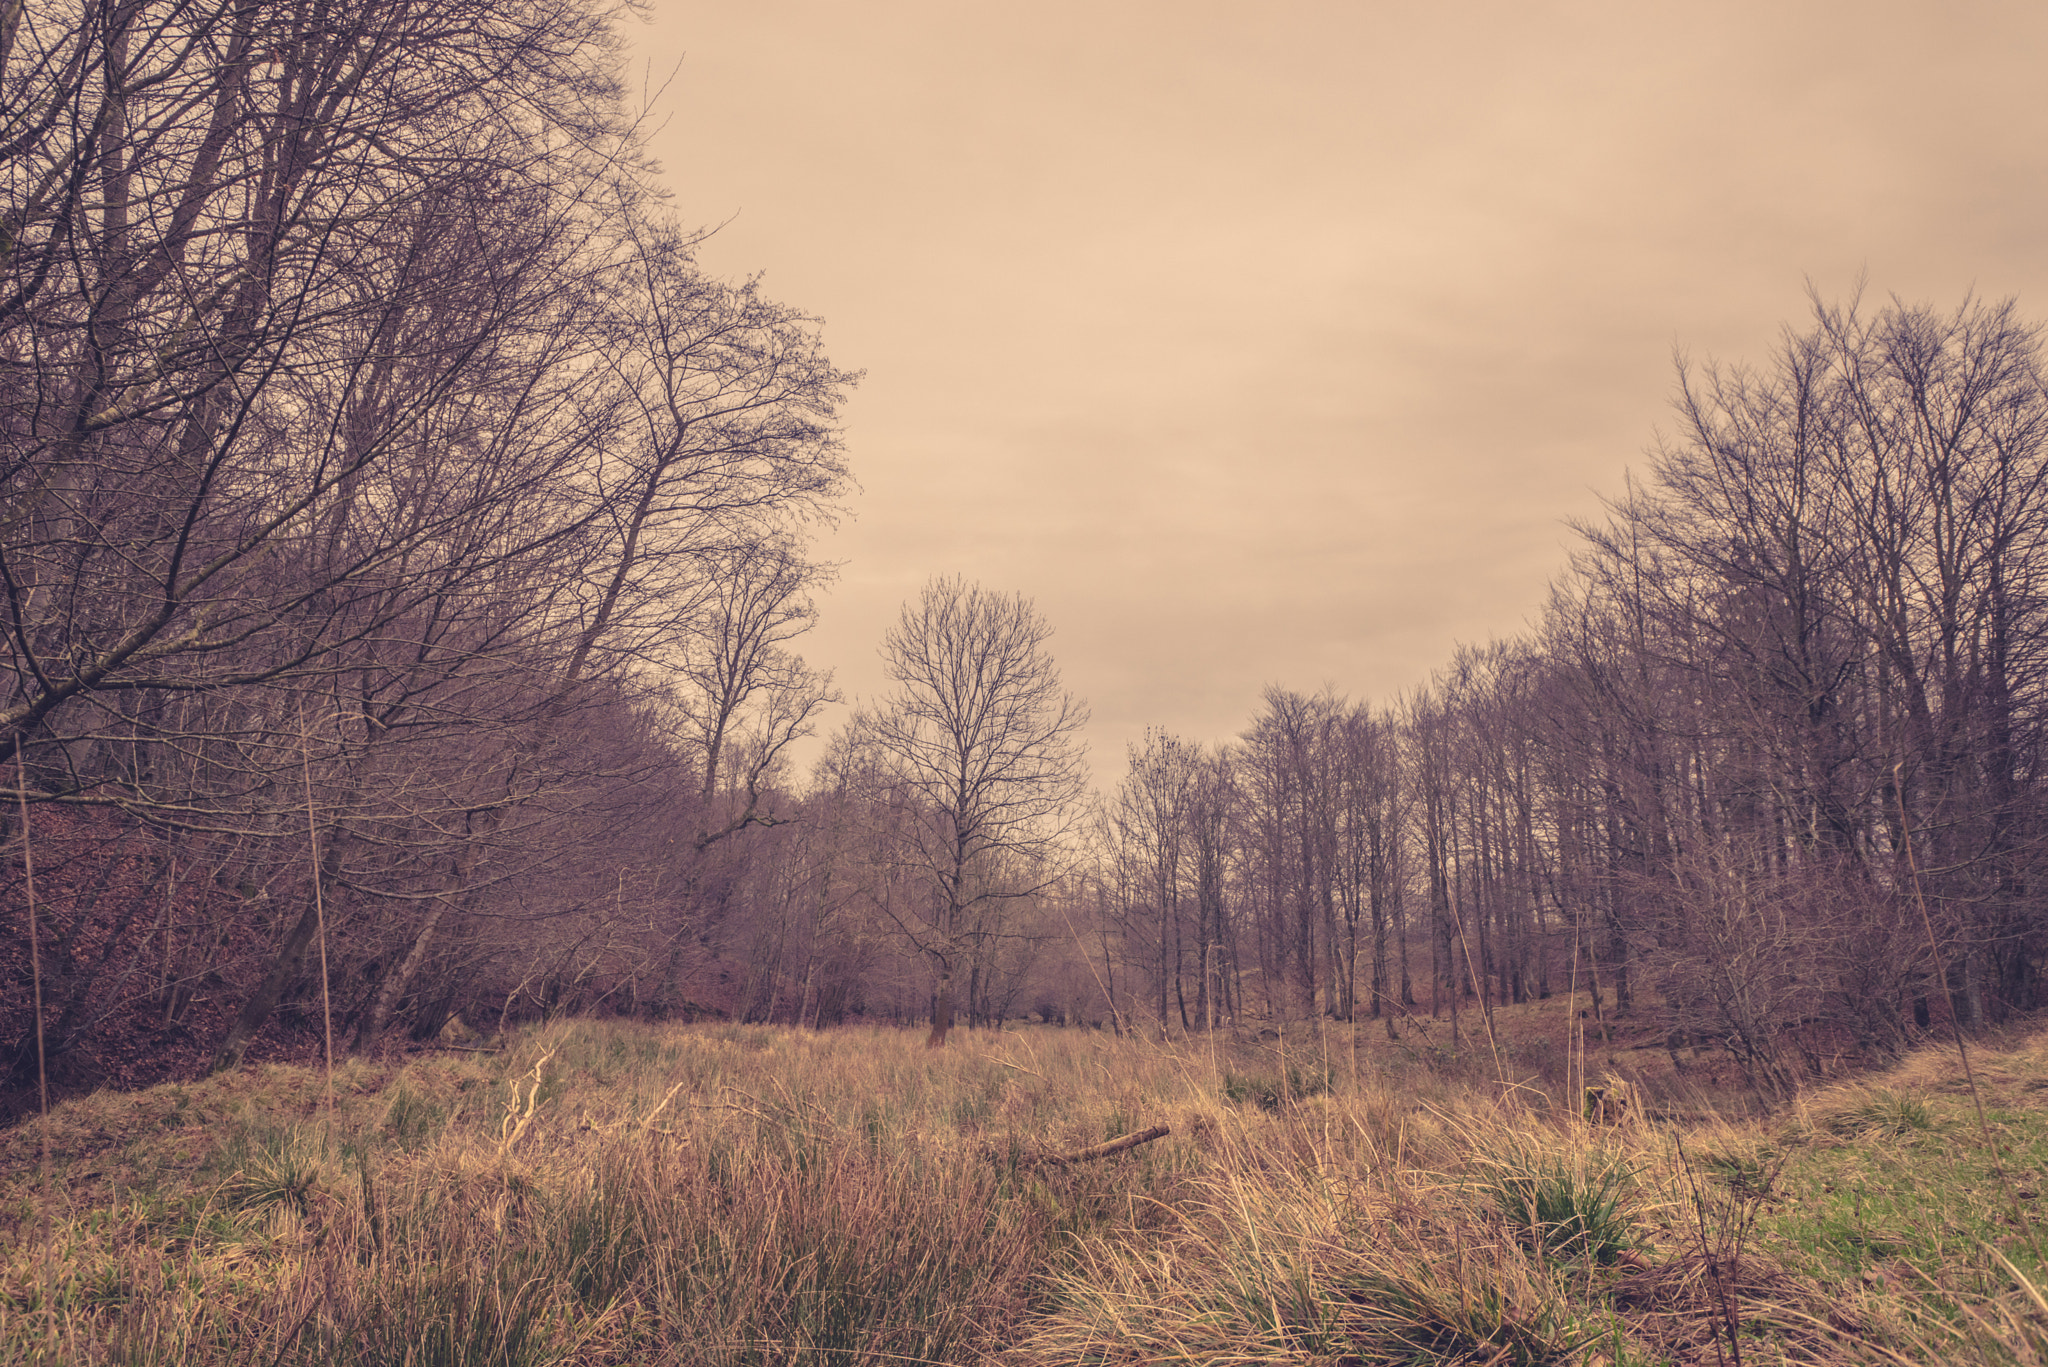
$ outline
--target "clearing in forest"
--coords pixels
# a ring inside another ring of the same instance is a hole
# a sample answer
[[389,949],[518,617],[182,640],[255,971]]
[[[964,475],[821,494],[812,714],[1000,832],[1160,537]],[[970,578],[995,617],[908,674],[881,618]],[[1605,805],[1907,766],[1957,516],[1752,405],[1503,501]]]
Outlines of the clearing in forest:
[[[326,1364],[1161,1363],[2048,1362],[2042,1242],[2032,1214],[2048,1172],[2048,1036],[1973,1052],[1989,1125],[1982,1128],[1951,1049],[1921,1052],[1886,1074],[1829,1086],[1753,1119],[1714,1117],[1707,1097],[1680,1123],[1624,1106],[1597,1124],[1561,1089],[1487,1081],[1433,1058],[1197,1038],[1164,1045],[1075,1030],[968,1031],[934,1052],[911,1032],[562,1023],[511,1037],[500,1051],[435,1054],[400,1066],[352,1063],[323,1074],[283,1067],[68,1102],[48,1118],[49,1180],[39,1178],[39,1121],[0,1134],[0,1363]],[[1108,1141],[1168,1130],[1094,1157]]]

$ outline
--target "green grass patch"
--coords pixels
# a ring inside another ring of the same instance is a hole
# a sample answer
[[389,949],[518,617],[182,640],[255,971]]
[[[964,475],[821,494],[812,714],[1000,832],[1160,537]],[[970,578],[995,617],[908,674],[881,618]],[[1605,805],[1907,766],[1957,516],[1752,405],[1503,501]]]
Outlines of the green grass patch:
[[1885,1096],[1826,1117],[1804,1142],[1792,1144],[1778,1184],[1784,1198],[1760,1222],[1761,1229],[1817,1275],[1850,1280],[1893,1269],[1976,1295],[2011,1290],[2011,1278],[1986,1251],[1997,1248],[2037,1285],[2048,1268],[2026,1230],[2048,1237],[2039,1224],[2040,1193],[2048,1176],[2048,1111],[1998,1108],[1986,1114],[2002,1163],[1985,1143],[1970,1103],[1949,1098],[1921,1100]]

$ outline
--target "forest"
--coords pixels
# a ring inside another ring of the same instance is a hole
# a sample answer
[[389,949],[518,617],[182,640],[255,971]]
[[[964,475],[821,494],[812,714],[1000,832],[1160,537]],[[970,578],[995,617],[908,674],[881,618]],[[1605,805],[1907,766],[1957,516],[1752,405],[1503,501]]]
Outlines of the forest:
[[838,416],[857,378],[827,360],[817,319],[699,266],[696,237],[661,195],[622,81],[617,17],[581,0],[23,1],[0,14],[0,542],[1,1094],[15,1111],[57,1091],[219,1072],[248,1059],[378,1050],[539,1017],[606,1015],[823,1027],[863,1019],[948,1029],[1023,1017],[1145,1036],[1312,1020],[1449,1019],[1453,1043],[1487,1036],[1493,1008],[1569,992],[1729,1060],[1761,1092],[1780,1093],[1833,1058],[1892,1059],[1936,1027],[1995,1025],[2043,1006],[2048,575],[2048,409],[2038,331],[2011,303],[1824,300],[1751,364],[1681,368],[1668,429],[1559,572],[1542,615],[1518,638],[1458,649],[1422,687],[1377,703],[1274,686],[1228,744],[1153,733],[1091,782],[1048,623],[1025,594],[934,576],[880,644],[894,691],[844,717],[831,677],[797,650],[833,571],[813,545],[857,492]]

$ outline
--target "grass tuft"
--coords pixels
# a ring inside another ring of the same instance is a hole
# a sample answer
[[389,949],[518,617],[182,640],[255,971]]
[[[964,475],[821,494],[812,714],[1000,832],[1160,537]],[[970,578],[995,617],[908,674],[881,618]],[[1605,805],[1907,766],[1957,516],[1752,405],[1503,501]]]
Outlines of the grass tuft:
[[1936,1122],[1924,1100],[1884,1088],[1871,1090],[1867,1097],[1832,1112],[1825,1120],[1826,1127],[1837,1134],[1850,1134],[1862,1131],[1875,1131],[1886,1135],[1900,1136],[1933,1130]]
[[1589,1169],[1552,1159],[1496,1172],[1483,1185],[1494,1207],[1522,1245],[1541,1258],[1554,1261],[1586,1259],[1603,1266],[1614,1264],[1632,1244],[1632,1227],[1626,1204],[1632,1185],[1632,1174],[1617,1162],[1599,1163]]
[[1425,1367],[1446,1363],[1498,1363],[1505,1367],[1547,1367],[1568,1362],[1597,1331],[1583,1330],[1575,1335],[1561,1334],[1549,1307],[1520,1305],[1500,1287],[1421,1275],[1399,1278],[1374,1274],[1347,1289],[1366,1309],[1354,1328],[1354,1345],[1371,1352],[1376,1361]]
[[241,1211],[261,1211],[271,1207],[285,1207],[302,1217],[309,1213],[314,1196],[321,1189],[327,1164],[325,1148],[317,1134],[296,1128],[262,1134],[226,1186],[230,1206]]

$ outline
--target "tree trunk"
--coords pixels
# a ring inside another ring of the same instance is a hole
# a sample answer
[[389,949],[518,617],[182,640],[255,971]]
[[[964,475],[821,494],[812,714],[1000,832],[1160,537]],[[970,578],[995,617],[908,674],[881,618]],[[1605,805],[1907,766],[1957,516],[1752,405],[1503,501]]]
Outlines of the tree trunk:
[[318,903],[310,897],[305,909],[256,990],[246,1001],[217,1050],[208,1068],[209,1075],[239,1067],[247,1047],[275,1009],[291,979],[296,973],[317,932],[320,920]]
[[933,999],[931,1014],[930,1031],[926,1043],[927,1048],[935,1049],[942,1047],[953,1024],[953,1006],[949,971],[942,970],[938,977],[938,987]]

